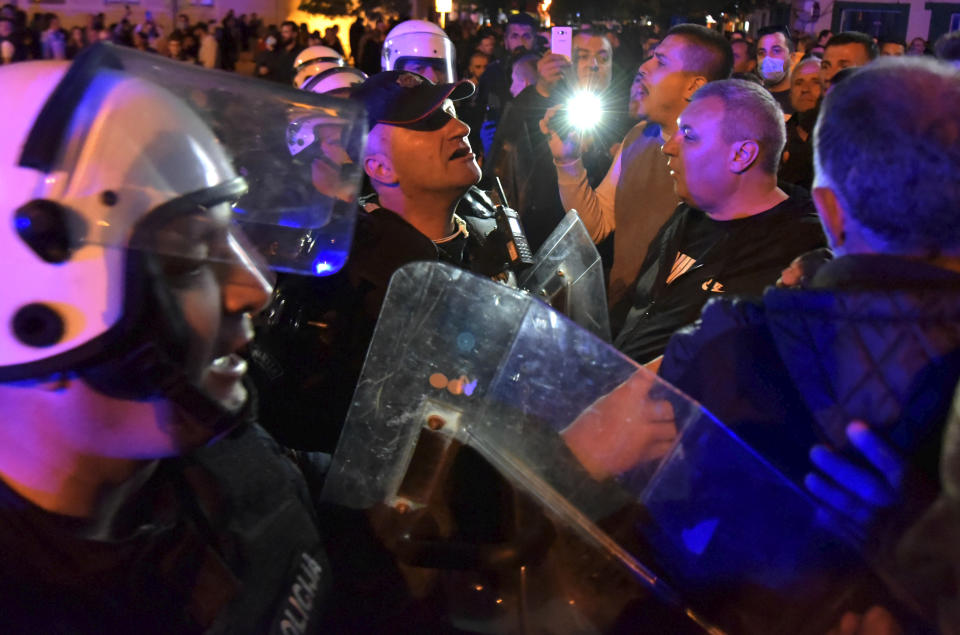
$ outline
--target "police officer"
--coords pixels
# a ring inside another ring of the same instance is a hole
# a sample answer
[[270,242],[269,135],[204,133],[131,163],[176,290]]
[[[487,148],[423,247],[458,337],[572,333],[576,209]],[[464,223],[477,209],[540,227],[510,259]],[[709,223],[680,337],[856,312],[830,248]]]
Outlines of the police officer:
[[306,82],[317,75],[332,68],[341,68],[345,66],[345,61],[338,51],[326,46],[317,45],[308,47],[299,53],[293,64],[293,70],[295,74],[292,85],[297,88],[303,88]]
[[392,273],[405,264],[425,260],[442,260],[485,276],[495,276],[506,268],[493,216],[459,215],[461,200],[480,178],[480,171],[466,136],[470,129],[454,115],[453,102],[473,94],[471,82],[436,84],[417,73],[385,70],[354,89],[353,96],[367,107],[369,130],[365,154],[358,158],[374,192],[362,200],[351,259],[342,273],[325,279],[284,276],[253,347],[253,375],[261,393],[260,412],[262,423],[285,444],[301,449],[333,452]]
[[[15,88],[20,98],[5,112],[0,158],[4,186],[0,198],[0,247],[4,254],[0,366],[0,629],[6,632],[315,632],[324,602],[328,568],[303,476],[262,429],[252,425],[242,349],[251,337],[251,316],[265,306],[271,291],[269,276],[232,221],[231,204],[247,190],[224,146],[197,114],[171,92],[122,68],[153,69],[164,62],[100,45],[73,63],[21,63],[0,69],[0,84]],[[253,81],[230,77],[215,81],[249,86]],[[179,74],[159,69],[172,83]]]
[[[407,20],[394,27],[387,36],[382,52],[381,67],[383,71],[406,70],[422,75],[434,83],[452,83],[457,81],[456,48],[444,31],[434,23],[424,20]],[[458,100],[456,108],[460,120],[466,122],[471,128],[469,138],[472,150],[477,153],[481,152],[479,129],[483,121],[483,108],[486,102],[478,101],[479,95],[473,94]],[[474,216],[481,218],[491,218],[494,214],[494,208],[488,197],[476,187],[471,187],[461,198],[457,212],[461,217]]]
[[434,23],[424,20],[407,20],[399,24],[390,31],[385,40],[381,56],[381,67],[383,71],[406,70],[420,74],[435,83],[451,83],[457,80],[455,48],[452,42],[444,31]]

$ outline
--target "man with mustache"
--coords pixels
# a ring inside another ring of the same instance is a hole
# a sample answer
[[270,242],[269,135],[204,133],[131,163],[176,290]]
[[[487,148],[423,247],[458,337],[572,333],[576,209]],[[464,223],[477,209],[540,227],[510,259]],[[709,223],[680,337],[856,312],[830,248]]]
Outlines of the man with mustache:
[[455,115],[454,102],[472,96],[475,87],[469,81],[435,84],[417,73],[394,70],[379,73],[353,88],[352,97],[367,108],[369,132],[363,157],[356,157],[375,193],[361,200],[351,259],[340,274],[324,278],[284,275],[269,311],[270,318],[253,345],[253,376],[264,397],[260,402],[260,416],[265,425],[281,442],[299,449],[333,452],[392,273],[407,263],[424,260],[443,261],[490,277],[502,272],[506,261],[490,236],[497,228],[492,216],[480,217],[471,197],[483,195],[473,187],[480,178],[480,170],[468,140],[469,127]]

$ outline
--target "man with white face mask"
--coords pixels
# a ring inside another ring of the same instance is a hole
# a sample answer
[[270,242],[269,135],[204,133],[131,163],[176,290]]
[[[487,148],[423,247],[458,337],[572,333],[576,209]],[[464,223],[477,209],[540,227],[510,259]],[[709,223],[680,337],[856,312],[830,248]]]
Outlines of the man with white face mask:
[[769,26],[760,30],[757,46],[757,68],[763,79],[764,85],[771,93],[777,101],[786,115],[791,115],[794,111],[790,99],[790,79],[792,43],[786,26]]

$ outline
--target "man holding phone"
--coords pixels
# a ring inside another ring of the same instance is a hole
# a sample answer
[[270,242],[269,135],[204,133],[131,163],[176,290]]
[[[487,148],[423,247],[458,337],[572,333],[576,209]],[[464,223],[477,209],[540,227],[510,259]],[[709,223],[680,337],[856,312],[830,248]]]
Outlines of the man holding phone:
[[[579,134],[559,135],[551,122],[557,111],[548,112],[540,124],[541,131],[546,135],[555,165],[560,199],[564,210],[576,208],[594,241],[599,243],[616,230],[614,237],[614,256],[608,289],[608,302],[612,308],[625,298],[639,271],[651,240],[678,204],[665,157],[659,149],[677,129],[677,119],[696,90],[707,82],[728,77],[732,67],[732,53],[729,44],[723,36],[702,26],[683,24],[672,28],[650,57],[638,70],[638,97],[639,113],[648,119],[629,130],[605,177],[595,187],[590,181],[583,160],[583,150]],[[612,323],[615,334],[620,324]]]
[[[552,52],[541,57],[537,64],[538,78],[536,84],[523,90],[505,113],[487,165],[487,171],[500,177],[510,201],[514,203],[521,216],[532,248],[536,250],[549,235],[563,216],[566,209],[561,201],[556,184],[556,172],[546,138],[540,130],[540,122],[549,108],[556,106],[578,90],[587,90],[602,98],[612,82],[612,45],[600,31],[582,30],[573,35],[571,27],[557,27],[555,32],[563,29],[567,37],[553,38],[552,50],[567,50],[575,61],[575,67],[566,55]],[[598,141],[585,153],[587,170],[593,177],[593,183],[598,183],[608,168],[611,160],[608,148],[621,137],[614,127],[598,132]]]

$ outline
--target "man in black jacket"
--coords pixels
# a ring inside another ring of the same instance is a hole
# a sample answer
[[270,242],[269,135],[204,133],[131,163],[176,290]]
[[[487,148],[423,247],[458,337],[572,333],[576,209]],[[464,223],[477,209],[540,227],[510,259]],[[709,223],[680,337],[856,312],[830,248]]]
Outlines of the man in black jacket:
[[777,186],[776,173],[785,138],[782,110],[763,88],[741,80],[725,80],[706,84],[697,91],[679,119],[679,129],[663,147],[681,204],[655,236],[631,296],[613,310],[612,323],[623,323],[614,346],[642,364],[660,356],[674,331],[695,321],[707,299],[726,293],[757,294],[776,280],[781,270],[796,256],[826,244],[810,200],[802,190],[786,192]]
[[[247,188],[227,153],[229,132],[216,137],[196,112],[165,89],[120,69],[125,53],[93,47],[68,69],[66,63],[22,63],[0,69],[0,84],[16,88],[21,99],[8,110],[10,135],[2,146],[1,242],[8,265],[2,271],[4,329],[0,339],[0,631],[82,633],[317,632],[329,584],[329,570],[305,479],[278,446],[250,421],[246,364],[238,353],[251,339],[251,316],[265,306],[272,287],[234,220],[232,204]],[[89,243],[71,239],[73,227],[84,227]],[[237,84],[213,82],[220,96]],[[94,234],[94,227],[109,227],[114,235]],[[70,189],[59,186],[62,174],[69,175]],[[39,142],[36,130],[49,132]],[[158,59],[157,66],[178,64]]]
[[334,451],[392,273],[405,264],[425,260],[441,260],[487,276],[499,274],[506,261],[490,236],[496,229],[496,221],[482,209],[481,194],[472,187],[481,175],[467,138],[469,127],[454,116],[453,101],[471,96],[474,87],[468,80],[452,84],[435,84],[415,73],[404,71],[383,71],[356,88],[354,97],[366,105],[370,132],[362,162],[375,194],[361,201],[352,256],[343,271],[326,279],[284,275],[253,348],[253,376],[263,396],[260,401],[261,422],[282,442],[298,449]]

